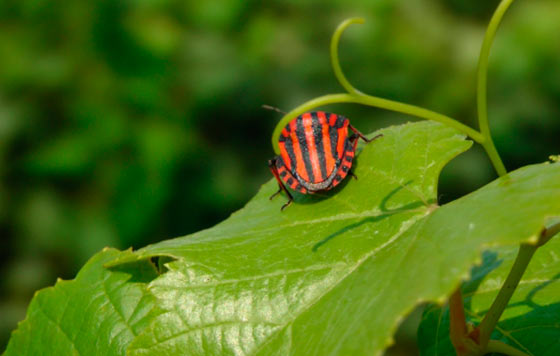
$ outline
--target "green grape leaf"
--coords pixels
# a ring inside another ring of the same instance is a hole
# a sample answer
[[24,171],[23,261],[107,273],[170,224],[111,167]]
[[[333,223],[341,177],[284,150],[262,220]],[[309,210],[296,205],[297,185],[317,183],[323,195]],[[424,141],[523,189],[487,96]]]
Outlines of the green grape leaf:
[[[246,208],[214,228],[189,236],[160,243],[138,251],[134,256],[139,259],[161,256],[174,257],[175,261],[167,264],[169,271],[151,283],[149,288],[168,312],[162,315],[133,342],[128,350],[129,355],[165,354],[316,355],[364,355],[379,354],[386,348],[399,321],[418,303],[427,300],[444,300],[479,258],[486,246],[532,241],[539,235],[548,216],[560,216],[560,200],[550,199],[551,192],[560,192],[560,165],[543,164],[527,167],[512,173],[461,199],[439,208],[426,204],[434,199],[436,174],[422,173],[427,167],[437,173],[445,160],[436,161],[431,154],[443,154],[446,140],[418,139],[436,134],[433,123],[386,129],[383,143],[366,147],[361,156],[361,163],[356,172],[361,179],[350,183],[330,200],[315,202],[303,201],[282,213],[273,213],[284,201],[270,203],[267,198],[277,189],[274,183],[268,183]],[[402,153],[396,154],[397,146],[407,147]],[[423,134],[422,129],[432,126],[429,133]]]
[[[383,129],[383,137],[365,146],[354,167],[358,180],[346,180],[345,185],[326,197],[296,197],[296,203],[280,212],[285,196],[268,199],[277,189],[277,182],[269,181],[246,207],[215,227],[193,235],[152,245],[114,263],[158,256],[170,256],[177,260],[167,264],[168,272],[150,284],[149,289],[168,312],[160,317],[133,342],[128,350],[128,355],[169,354],[203,355],[216,354],[260,355],[289,354],[313,355],[338,354],[371,354],[371,350],[381,350],[388,344],[400,318],[416,304],[418,298],[412,294],[409,303],[400,304],[384,316],[369,312],[360,316],[364,303],[381,302],[384,290],[389,292],[398,281],[389,252],[408,229],[435,209],[437,179],[442,167],[452,158],[470,147],[471,143],[455,130],[430,122],[421,122]],[[376,269],[377,255],[382,255],[388,269]]]
[[[499,322],[491,338],[508,344],[530,355],[555,356],[560,355],[560,236],[556,236],[536,252]],[[512,246],[491,249],[484,252],[481,264],[472,268],[471,277],[462,287],[467,320],[475,325],[481,322],[504,282],[516,256],[517,248]],[[434,304],[426,307],[418,333],[419,344],[422,355],[455,355],[449,336],[449,307]]]
[[[277,184],[271,179],[246,206],[213,228],[146,247],[134,253],[124,252],[105,264],[111,274],[123,266],[132,267],[157,258],[163,273],[143,286],[157,300],[153,315],[128,342],[126,355],[379,355],[389,344],[399,321],[419,303],[425,301],[443,301],[467,274],[484,249],[490,246],[510,245],[535,240],[549,217],[560,216],[560,199],[550,199],[551,195],[560,192],[560,164],[543,164],[526,167],[495,181],[475,192],[442,207],[436,205],[438,174],[448,161],[471,146],[456,130],[431,122],[420,122],[384,128],[382,138],[364,146],[353,168],[358,180],[349,179],[329,193],[312,196],[295,195],[296,202],[281,213],[280,208],[285,201],[285,196],[268,199],[277,189]],[[29,334],[21,325],[9,345],[16,344],[14,338]],[[75,304],[90,303],[91,297],[83,296]],[[34,326],[38,330],[46,326],[39,319]],[[72,328],[71,322],[59,327]]]
[[125,349],[135,336],[139,334],[158,313],[154,298],[146,289],[146,283],[157,277],[156,271],[149,261],[145,261],[129,269],[124,265],[112,270],[104,269],[103,264],[120,256],[130,254],[130,251],[122,252],[112,249],[105,249],[89,260],[73,281],[58,280],[55,286],[47,288],[36,293],[29,307],[26,320],[20,323],[17,330],[13,333],[4,356],[43,355],[124,355]]

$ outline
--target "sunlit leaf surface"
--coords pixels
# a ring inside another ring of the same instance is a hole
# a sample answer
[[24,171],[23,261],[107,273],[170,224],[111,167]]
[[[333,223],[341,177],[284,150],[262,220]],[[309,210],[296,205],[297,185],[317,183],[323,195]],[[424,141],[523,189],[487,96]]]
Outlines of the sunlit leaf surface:
[[[358,180],[348,180],[334,191],[318,196],[296,196],[295,204],[280,212],[285,196],[267,199],[277,188],[276,182],[270,180],[245,207],[217,226],[192,235],[162,242],[131,253],[123,253],[104,266],[112,266],[110,272],[97,266],[98,273],[118,273],[113,268],[132,267],[158,257],[162,274],[138,288],[157,299],[158,310],[148,324],[126,341],[129,355],[378,355],[390,344],[392,335],[402,318],[420,302],[444,300],[480,257],[482,250],[490,245],[509,245],[532,239],[539,234],[548,216],[560,216],[560,199],[550,199],[551,193],[560,191],[560,164],[545,164],[526,167],[492,183],[469,195],[442,207],[436,205],[438,176],[443,166],[453,157],[467,149],[472,144],[454,130],[429,121],[392,127],[382,130],[384,137],[364,147],[354,168]],[[72,319],[67,324],[56,321],[61,328],[73,328]],[[77,304],[90,302],[86,296],[75,300]],[[55,302],[64,296],[53,293],[51,300]],[[12,340],[13,355],[26,353],[16,353],[17,343]],[[28,334],[20,328],[18,338]],[[32,305],[29,312],[32,316],[37,306]],[[108,342],[106,338],[97,338],[98,343]],[[44,325],[37,321],[37,331]]]
[[155,268],[147,261],[141,262],[130,269],[123,265],[111,271],[104,268],[103,264],[119,256],[125,256],[131,252],[122,252],[112,249],[105,249],[89,260],[73,281],[58,280],[55,286],[37,292],[29,307],[27,319],[19,324],[18,328],[12,335],[5,355],[124,355],[127,346],[150,322],[158,314],[155,298],[146,291],[145,284],[157,276]]

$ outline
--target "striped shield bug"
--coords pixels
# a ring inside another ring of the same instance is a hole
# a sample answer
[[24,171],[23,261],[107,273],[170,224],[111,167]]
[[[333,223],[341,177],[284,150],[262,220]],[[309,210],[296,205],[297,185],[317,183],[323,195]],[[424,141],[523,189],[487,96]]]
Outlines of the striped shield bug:
[[[282,131],[279,140],[280,155],[268,161],[270,170],[278,182],[279,190],[269,198],[271,199],[284,190],[290,200],[282,206],[281,211],[292,203],[293,198],[286,185],[295,191],[305,194],[311,194],[332,189],[336,186],[348,175],[356,177],[351,171],[352,165],[359,137],[368,143],[382,136],[381,134],[369,139],[351,125],[348,119],[340,115],[319,111],[305,113],[291,120]],[[352,131],[352,135],[348,136],[348,128]]]

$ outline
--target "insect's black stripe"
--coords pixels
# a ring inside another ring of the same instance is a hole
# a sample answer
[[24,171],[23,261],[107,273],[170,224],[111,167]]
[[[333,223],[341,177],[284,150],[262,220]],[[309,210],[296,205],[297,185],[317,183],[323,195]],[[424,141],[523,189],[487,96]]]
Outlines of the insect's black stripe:
[[337,115],[336,124],[334,125],[338,128],[342,128],[345,122],[346,118],[342,117],[344,116]]
[[328,176],[327,171],[325,153],[324,149],[323,140],[322,126],[319,121],[319,119],[316,112],[312,112],[312,123],[313,133],[317,155],[320,165],[320,171],[324,181]]
[[345,155],[345,160],[348,162],[352,162],[353,158],[351,156],[347,155],[346,157]]
[[309,155],[309,148],[307,145],[307,141],[305,135],[305,129],[303,125],[303,119],[301,115],[297,117],[296,123],[296,127],[297,137],[302,155],[305,167],[303,168],[306,170],[308,178],[309,178],[309,182],[315,182],[315,178],[313,174],[312,166]]
[[[341,168],[343,172],[347,173],[349,171],[349,167],[344,165],[341,167]],[[283,173],[285,173],[284,171]]]
[[294,183],[294,179],[291,177],[285,182],[290,186]]
[[293,147],[293,143],[291,139],[287,139],[285,142],[285,148],[288,155],[290,161],[288,165],[291,169],[292,173],[296,171],[296,159]]
[[337,148],[338,138],[338,130],[335,125],[329,127],[330,144],[332,157],[334,157],[336,161],[338,158]]
[[284,171],[282,172],[278,175],[282,178],[286,176],[287,175],[287,171]]
[[291,128],[289,122],[285,127],[284,129],[288,132],[286,133],[290,133],[291,132]]

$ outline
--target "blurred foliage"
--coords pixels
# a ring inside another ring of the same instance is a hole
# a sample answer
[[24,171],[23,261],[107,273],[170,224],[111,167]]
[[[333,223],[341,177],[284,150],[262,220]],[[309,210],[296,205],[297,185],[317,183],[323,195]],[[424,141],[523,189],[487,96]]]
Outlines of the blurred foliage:
[[[428,107],[475,126],[475,74],[478,52],[486,25],[498,1],[446,0],[377,0],[231,1],[125,0],[121,1],[1,0],[0,5],[0,233],[4,244],[0,254],[0,351],[23,314],[34,291],[54,283],[56,277],[71,278],[88,257],[105,246],[136,248],[162,239],[194,232],[215,224],[243,205],[269,177],[265,160],[274,154],[268,140],[279,114],[260,109],[266,103],[286,110],[312,97],[341,90],[331,72],[328,48],[331,33],[341,20],[352,15],[366,17],[366,25],[352,27],[341,42],[341,63],[352,83],[365,92]],[[489,79],[490,120],[497,146],[510,170],[560,153],[560,46],[556,36],[560,31],[560,3],[552,0],[519,0],[505,19],[492,52]],[[450,164],[441,178],[441,201],[446,202],[487,183],[495,175],[482,151],[477,147]],[[327,109],[350,117],[354,125],[366,131],[412,119],[401,115],[357,106],[339,105]],[[373,114],[379,118],[375,122],[363,119]]]

